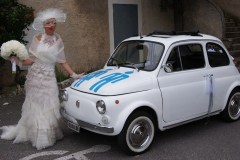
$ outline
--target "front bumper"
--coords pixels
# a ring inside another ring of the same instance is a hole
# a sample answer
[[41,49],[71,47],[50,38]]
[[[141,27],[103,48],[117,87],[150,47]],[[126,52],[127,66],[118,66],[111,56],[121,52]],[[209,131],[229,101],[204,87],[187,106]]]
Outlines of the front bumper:
[[[75,125],[81,127],[79,128],[83,128],[94,132],[102,134],[106,133],[107,134],[112,133],[114,132],[114,128],[113,127],[109,127],[97,125],[95,125],[79,120],[67,114],[66,110],[62,107],[60,108],[60,112],[65,121],[75,124]],[[68,127],[71,129],[73,128]]]

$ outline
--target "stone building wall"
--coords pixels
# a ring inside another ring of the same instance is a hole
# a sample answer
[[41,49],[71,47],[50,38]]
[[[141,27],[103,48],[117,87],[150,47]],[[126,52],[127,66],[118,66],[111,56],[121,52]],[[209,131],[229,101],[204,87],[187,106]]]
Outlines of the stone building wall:
[[[28,6],[32,7],[36,13],[41,10],[48,8],[60,8],[67,14],[67,18],[66,22],[62,24],[58,24],[56,32],[61,35],[65,46],[65,54],[68,62],[72,67],[76,71],[81,72],[103,67],[106,61],[109,56],[109,46],[108,11],[108,5],[107,0],[50,0],[42,2],[43,1],[29,0],[20,0],[19,2]],[[27,40],[31,41],[32,37],[36,32],[33,30],[31,30],[28,35]]]
[[218,6],[226,12],[236,17],[238,17],[239,20],[240,18],[240,11],[239,9],[240,5],[240,1],[238,0],[213,0]]
[[219,38],[223,38],[223,21],[221,13],[219,11],[213,3],[211,3],[207,0],[184,0],[184,11],[183,15],[184,21],[184,30],[187,31],[196,31],[198,30],[203,33],[209,34],[215,36]]
[[[110,54],[110,50],[108,10],[108,0],[50,0],[42,2],[43,1],[29,0],[19,0],[19,2],[31,7],[37,12],[43,9],[51,7],[63,9],[67,14],[67,19],[66,23],[58,25],[57,32],[61,35],[65,45],[65,49],[67,60],[74,70],[80,71],[87,71],[93,68],[102,68]],[[240,6],[240,2],[237,0],[231,0],[227,1],[223,0],[183,0],[183,27],[185,31],[193,31],[200,30],[200,32],[213,35],[219,38],[223,38],[223,29],[221,13],[219,11],[211,2],[215,3],[223,9],[228,11],[235,15],[240,17],[240,12],[237,7],[232,6]],[[155,30],[164,31],[169,31],[174,30],[174,15],[173,9],[169,9],[166,11],[161,11],[160,6],[160,0],[141,0],[142,5],[142,34],[147,34]],[[31,41],[32,36],[36,33],[32,29],[26,38],[27,40]]]
[[[63,9],[67,14],[67,21],[63,24],[58,24],[56,32],[60,34],[64,42],[65,48],[65,53],[69,64],[76,70],[80,72],[103,67],[106,61],[110,55],[109,29],[108,0],[50,0],[42,2],[43,1],[29,0],[19,0],[20,3],[24,4],[33,8],[36,12],[50,7]],[[172,11],[165,12],[161,12],[160,7],[160,0],[142,0],[142,34],[147,34],[155,30],[164,30],[168,31],[173,29],[173,16]],[[33,30],[31,30],[25,40],[31,41],[33,35],[37,33]]]
[[165,11],[161,10],[160,4],[160,0],[142,0],[143,20],[143,34],[147,34],[152,32],[155,31],[170,31],[174,30],[174,20],[173,9],[168,9]]

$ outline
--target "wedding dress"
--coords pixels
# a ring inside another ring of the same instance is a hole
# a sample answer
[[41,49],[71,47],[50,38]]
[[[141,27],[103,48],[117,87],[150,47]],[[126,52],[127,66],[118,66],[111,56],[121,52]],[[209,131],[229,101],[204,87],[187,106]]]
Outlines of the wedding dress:
[[59,129],[58,121],[60,118],[59,108],[60,106],[58,95],[58,89],[56,80],[55,75],[55,63],[64,63],[65,61],[64,46],[62,40],[58,34],[50,36],[43,34],[40,41],[35,36],[33,40],[29,49],[30,57],[34,62],[32,66],[28,69],[27,79],[25,83],[26,96],[22,107],[22,111],[21,118],[17,125],[11,126],[5,126],[1,127],[2,131],[1,139],[13,140],[14,139],[13,143],[25,142],[26,141],[31,141],[32,145],[38,149],[42,149],[52,145],[59,139],[63,138],[63,135],[60,128]]

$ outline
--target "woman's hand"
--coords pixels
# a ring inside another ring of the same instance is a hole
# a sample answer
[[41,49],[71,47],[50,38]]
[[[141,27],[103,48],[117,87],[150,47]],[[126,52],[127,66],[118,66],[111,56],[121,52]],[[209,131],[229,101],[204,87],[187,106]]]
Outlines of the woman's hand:
[[23,61],[19,60],[20,59],[15,56],[11,56],[10,59],[11,63],[13,64],[14,63],[20,67],[22,67],[22,62]]
[[68,64],[67,62],[63,63],[60,63],[63,68],[67,71],[71,78],[78,79],[84,76],[84,73],[78,74],[76,74]]

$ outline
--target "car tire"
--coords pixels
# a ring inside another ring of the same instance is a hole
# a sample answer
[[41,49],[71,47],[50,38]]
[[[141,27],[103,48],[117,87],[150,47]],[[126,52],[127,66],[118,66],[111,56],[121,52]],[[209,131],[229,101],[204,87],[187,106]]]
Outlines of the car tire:
[[127,120],[121,132],[118,136],[118,142],[121,148],[127,153],[131,155],[135,155],[143,153],[149,149],[151,145],[154,138],[155,132],[155,128],[154,121],[151,115],[145,112],[141,111],[139,112],[133,113]]
[[221,114],[224,120],[228,121],[229,122],[237,121],[239,119],[240,115],[240,90],[238,89],[234,89],[230,95],[227,102],[225,109],[223,110]]

